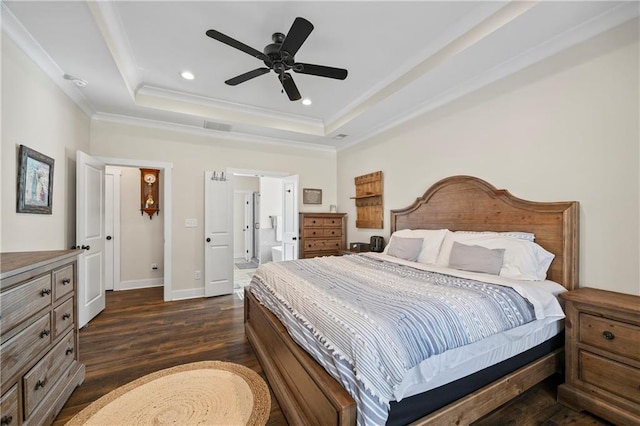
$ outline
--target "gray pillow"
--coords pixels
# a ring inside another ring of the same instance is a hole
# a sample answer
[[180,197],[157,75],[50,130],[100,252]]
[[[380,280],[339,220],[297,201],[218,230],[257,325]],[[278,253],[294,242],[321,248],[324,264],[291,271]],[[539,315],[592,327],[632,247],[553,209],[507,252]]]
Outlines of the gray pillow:
[[394,236],[391,239],[387,253],[388,255],[411,261],[416,261],[421,251],[423,242],[423,238],[405,238]]
[[495,275],[499,275],[503,262],[505,249],[490,249],[475,245],[467,245],[456,242],[454,242],[452,247],[449,264],[450,268],[461,270],[486,273]]

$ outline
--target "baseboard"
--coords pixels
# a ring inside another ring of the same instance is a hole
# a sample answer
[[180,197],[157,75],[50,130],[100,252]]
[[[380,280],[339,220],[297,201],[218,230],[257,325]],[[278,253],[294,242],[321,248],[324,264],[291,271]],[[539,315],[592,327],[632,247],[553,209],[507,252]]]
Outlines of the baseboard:
[[198,289],[176,290],[172,291],[170,300],[174,301],[179,300],[198,298],[205,297],[204,288],[196,288]]
[[114,291],[128,290],[144,288],[153,287],[158,287],[164,285],[164,278],[156,278],[154,279],[136,280],[124,281],[120,281],[119,285],[114,286]]

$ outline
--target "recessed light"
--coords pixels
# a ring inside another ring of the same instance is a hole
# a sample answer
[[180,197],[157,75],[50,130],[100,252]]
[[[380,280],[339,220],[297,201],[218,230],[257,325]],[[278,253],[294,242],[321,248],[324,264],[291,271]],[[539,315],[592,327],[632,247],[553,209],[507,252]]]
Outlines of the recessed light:
[[302,100],[302,104],[306,106],[311,105],[312,103],[312,101],[310,99],[306,98]]
[[64,74],[63,77],[66,80],[68,80],[72,82],[75,86],[80,87],[86,87],[88,83],[87,82],[87,81],[74,76],[69,74]]
[[189,71],[184,71],[180,73],[181,77],[187,80],[192,80],[195,78],[194,74]]

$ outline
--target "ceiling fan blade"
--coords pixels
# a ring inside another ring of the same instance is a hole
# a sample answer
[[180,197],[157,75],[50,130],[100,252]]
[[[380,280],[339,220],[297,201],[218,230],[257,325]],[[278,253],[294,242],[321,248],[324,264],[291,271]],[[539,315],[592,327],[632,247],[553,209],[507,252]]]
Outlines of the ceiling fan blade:
[[291,101],[295,101],[301,99],[301,96],[294,81],[290,74],[284,72],[279,78],[284,89],[288,96]]
[[319,65],[302,63],[296,63],[292,69],[296,72],[300,73],[342,80],[346,79],[348,72],[346,69],[337,68]]
[[206,31],[206,35],[214,39],[246,53],[263,61],[268,60],[267,56],[261,52],[224,34],[212,29]]
[[264,74],[268,73],[271,69],[262,67],[245,73],[237,76],[233,78],[226,81],[225,82],[227,85],[234,86]]
[[294,21],[280,48],[280,52],[287,52],[292,57],[294,56],[312,31],[314,27],[310,22],[303,18],[297,17]]

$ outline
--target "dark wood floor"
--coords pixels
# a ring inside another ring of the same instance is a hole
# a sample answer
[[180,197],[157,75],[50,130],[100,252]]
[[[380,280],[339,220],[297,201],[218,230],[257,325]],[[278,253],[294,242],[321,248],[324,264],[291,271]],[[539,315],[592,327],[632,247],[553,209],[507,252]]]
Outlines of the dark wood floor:
[[[234,295],[163,303],[163,288],[151,288],[107,293],[106,309],[80,331],[80,358],[87,368],[85,382],[75,390],[57,418],[53,425],[63,425],[74,415],[94,400],[114,389],[146,374],[185,363],[208,360],[218,360],[238,363],[253,369],[264,377],[263,372],[250,345],[245,338],[243,326],[243,302]],[[560,378],[554,378],[543,382],[506,405],[477,422],[476,425],[542,425],[546,426],[577,425],[608,425],[602,421],[585,413],[578,413],[556,403],[556,387]],[[287,425],[286,421],[273,394],[272,407],[268,425]]]

